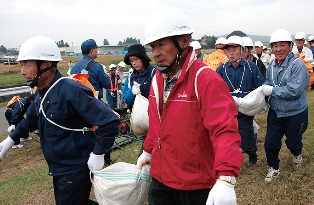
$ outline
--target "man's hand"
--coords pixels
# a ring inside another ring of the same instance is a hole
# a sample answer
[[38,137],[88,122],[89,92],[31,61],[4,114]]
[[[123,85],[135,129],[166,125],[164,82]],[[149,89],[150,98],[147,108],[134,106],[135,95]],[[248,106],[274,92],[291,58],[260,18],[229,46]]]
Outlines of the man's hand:
[[93,171],[99,171],[103,168],[104,164],[104,155],[96,155],[93,153],[91,153],[87,163],[90,170]]
[[221,205],[219,204],[228,205],[236,205],[236,196],[234,188],[234,185],[232,185],[227,182],[217,180],[215,184],[209,193],[206,205]]
[[14,142],[10,136],[8,136],[5,140],[0,143],[0,159],[5,159],[3,158],[7,157],[7,152],[12,145],[14,145]]
[[272,94],[273,86],[265,85],[263,85],[262,88],[262,90],[265,96],[270,96]]
[[148,153],[144,151],[143,152],[139,157],[137,161],[137,164],[136,165],[138,169],[141,169],[144,164],[150,164],[151,158],[151,154]]
[[118,92],[121,96],[122,94],[122,90],[118,90]]
[[113,92],[110,92],[110,94],[112,97],[116,97],[115,96]]
[[13,132],[15,129],[15,125],[12,124],[12,125],[8,127],[7,131],[9,132]]
[[132,87],[132,91],[133,95],[136,95],[141,93],[140,88],[140,84],[134,81],[134,85]]

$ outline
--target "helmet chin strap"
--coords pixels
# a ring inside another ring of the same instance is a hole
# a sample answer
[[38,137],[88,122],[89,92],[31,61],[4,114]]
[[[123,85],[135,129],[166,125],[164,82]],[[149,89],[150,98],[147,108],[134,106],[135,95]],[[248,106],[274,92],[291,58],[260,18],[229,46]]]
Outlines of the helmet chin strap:
[[27,85],[31,87],[32,88],[34,88],[38,83],[39,77],[40,79],[41,74],[49,70],[54,67],[54,64],[51,65],[51,66],[44,68],[46,69],[40,70],[40,67],[42,63],[42,61],[37,61],[37,66],[38,70],[37,74],[33,80],[28,82],[27,81]]
[[181,57],[182,52],[186,50],[188,47],[188,46],[183,49],[180,46],[178,42],[176,37],[175,36],[171,36],[171,38],[175,45],[178,50],[178,52],[175,58],[169,66],[157,66],[157,68],[160,72],[165,73],[167,73],[171,71],[173,67],[177,62],[178,64]]

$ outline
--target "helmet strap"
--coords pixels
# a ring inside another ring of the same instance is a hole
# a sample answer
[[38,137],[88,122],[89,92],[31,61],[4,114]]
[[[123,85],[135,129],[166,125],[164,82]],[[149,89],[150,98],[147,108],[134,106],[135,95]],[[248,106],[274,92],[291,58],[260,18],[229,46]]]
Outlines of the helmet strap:
[[42,73],[46,72],[52,68],[56,66],[55,65],[53,62],[51,66],[44,68],[46,69],[40,70],[40,67],[43,62],[44,61],[38,61],[36,62],[38,70],[37,74],[33,80],[28,82],[27,81],[27,85],[31,87],[32,88],[34,88],[38,83],[38,81]]
[[158,70],[163,73],[167,73],[171,71],[173,67],[176,63],[179,64],[179,61],[181,57],[182,52],[186,50],[188,47],[188,46],[183,49],[180,46],[178,42],[176,37],[175,36],[171,36],[171,38],[175,45],[178,50],[178,52],[175,58],[169,66],[161,66],[163,67],[157,66],[157,68]]

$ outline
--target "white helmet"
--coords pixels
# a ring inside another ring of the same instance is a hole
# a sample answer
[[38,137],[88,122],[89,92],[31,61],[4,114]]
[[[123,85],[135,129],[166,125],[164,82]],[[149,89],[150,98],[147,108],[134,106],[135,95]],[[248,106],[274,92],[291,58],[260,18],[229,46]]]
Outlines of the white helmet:
[[305,40],[306,38],[306,34],[302,31],[298,31],[300,32],[297,32],[295,36],[295,40],[300,39]]
[[308,42],[314,41],[314,36],[309,36],[308,38]]
[[194,50],[199,49],[201,49],[201,44],[197,41],[192,41],[190,44],[190,46],[192,46]]
[[226,44],[226,38],[222,37],[220,37],[216,40],[215,45],[220,44]]
[[122,60],[118,65],[119,66],[124,68],[126,65]]
[[243,36],[242,38],[243,44],[245,47],[253,47],[253,42],[251,38],[247,36]]
[[283,29],[279,29],[275,31],[274,31],[271,36],[270,41],[270,45],[272,45],[272,43],[285,41],[292,42],[292,38],[290,33],[287,30]]
[[52,39],[42,36],[37,36],[29,39],[24,42],[21,47],[19,51],[19,55],[17,61],[32,60],[54,61],[62,61],[59,49],[57,45]]
[[190,23],[186,15],[180,10],[176,8],[170,7],[166,7],[157,10],[154,12],[147,18],[145,26],[145,36],[144,45],[148,44],[160,39],[167,37],[193,33],[193,31],[190,27]]
[[232,46],[237,45],[244,47],[242,46],[244,46],[242,38],[239,36],[233,35],[235,36],[231,36],[226,40],[226,44],[225,47],[229,45],[234,45]]
[[110,64],[109,66],[109,70],[113,69],[111,68],[116,68],[116,65],[114,64]]
[[263,47],[263,43],[260,41],[256,41],[254,45],[254,47]]

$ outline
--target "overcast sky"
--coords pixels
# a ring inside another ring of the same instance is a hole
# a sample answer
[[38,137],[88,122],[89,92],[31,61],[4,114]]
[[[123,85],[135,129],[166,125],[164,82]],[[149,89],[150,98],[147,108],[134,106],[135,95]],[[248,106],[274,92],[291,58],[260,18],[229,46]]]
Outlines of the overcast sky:
[[168,6],[176,7],[182,10],[188,17],[194,30],[193,38],[198,39],[205,35],[213,35],[217,36],[230,33],[235,30],[240,30],[248,34],[263,35],[270,36],[273,31],[280,28],[286,29],[293,35],[299,31],[303,31],[307,34],[314,34],[313,12],[310,7],[314,6],[314,0],[202,0],[6,0],[1,1],[0,18],[0,45],[3,45],[7,48],[17,48],[26,40],[31,37],[39,35],[50,37],[56,42],[62,39],[70,45],[79,46],[85,39],[94,38],[98,45],[103,45],[103,40],[107,39],[111,45],[117,45],[119,41],[123,41],[127,37],[131,37],[139,39],[144,43],[144,31],[145,19],[150,13],[158,8]]

